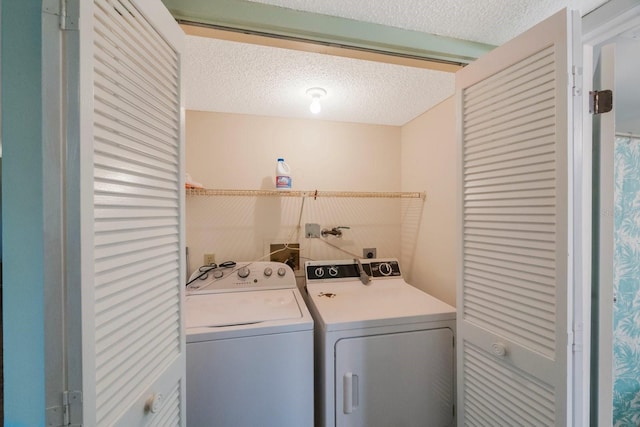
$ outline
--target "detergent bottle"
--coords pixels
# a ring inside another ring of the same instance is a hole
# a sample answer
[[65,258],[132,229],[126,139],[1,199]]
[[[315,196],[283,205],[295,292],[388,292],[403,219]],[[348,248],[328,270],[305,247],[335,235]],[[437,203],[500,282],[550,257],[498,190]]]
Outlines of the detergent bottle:
[[276,189],[281,190],[290,190],[292,187],[292,181],[290,173],[290,168],[288,164],[284,160],[284,158],[277,158],[276,175]]

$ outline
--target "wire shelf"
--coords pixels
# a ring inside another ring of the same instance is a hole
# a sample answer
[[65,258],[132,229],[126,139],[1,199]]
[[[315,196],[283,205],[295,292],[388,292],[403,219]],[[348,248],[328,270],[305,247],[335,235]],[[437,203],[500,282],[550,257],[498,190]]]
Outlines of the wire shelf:
[[220,189],[189,188],[185,190],[187,196],[238,196],[261,197],[307,197],[312,198],[323,197],[346,198],[400,198],[418,199],[426,200],[426,192],[362,192],[340,191],[325,191],[313,190],[309,191],[289,190],[242,190]]

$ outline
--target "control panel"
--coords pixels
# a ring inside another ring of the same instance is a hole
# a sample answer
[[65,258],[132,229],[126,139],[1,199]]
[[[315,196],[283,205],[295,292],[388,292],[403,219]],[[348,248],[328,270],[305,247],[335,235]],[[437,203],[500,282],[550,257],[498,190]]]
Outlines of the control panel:
[[198,271],[194,272],[190,278],[190,282],[187,287],[187,292],[211,292],[271,289],[293,288],[297,287],[294,272],[288,265],[278,262],[259,261],[255,262],[241,262],[234,265],[224,267],[220,266],[213,268],[203,267]]
[[305,263],[305,273],[307,282],[312,281],[339,280],[360,280],[360,265],[365,274],[373,278],[401,277],[401,272],[397,259],[361,259],[359,263],[354,260],[320,261],[309,261]]
[[400,277],[401,275],[399,265],[397,260],[390,261],[371,262],[371,273],[374,278],[383,277]]

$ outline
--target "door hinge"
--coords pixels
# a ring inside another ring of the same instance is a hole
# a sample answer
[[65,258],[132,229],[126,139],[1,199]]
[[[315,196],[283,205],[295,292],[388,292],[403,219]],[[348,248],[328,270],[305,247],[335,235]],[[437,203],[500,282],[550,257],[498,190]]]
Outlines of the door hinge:
[[578,353],[583,351],[583,327],[581,323],[575,325],[574,329],[571,333],[570,336],[572,347],[573,353]]
[[72,30],[77,31],[79,28],[79,5],[80,0],[60,0],[60,30]]
[[582,67],[572,66],[572,90],[573,96],[582,96]]
[[78,391],[63,391],[61,398],[62,406],[49,407],[46,411],[46,427],[78,427],[82,426],[82,392]]
[[80,0],[43,0],[43,13],[57,16],[59,20],[59,28],[62,30],[79,30],[79,10]]
[[595,115],[606,113],[612,111],[613,105],[613,94],[611,90],[603,90],[599,91],[592,91],[588,94],[590,95],[589,102],[589,112]]
[[63,394],[63,398],[64,418],[65,426],[82,426],[82,391],[64,391]]

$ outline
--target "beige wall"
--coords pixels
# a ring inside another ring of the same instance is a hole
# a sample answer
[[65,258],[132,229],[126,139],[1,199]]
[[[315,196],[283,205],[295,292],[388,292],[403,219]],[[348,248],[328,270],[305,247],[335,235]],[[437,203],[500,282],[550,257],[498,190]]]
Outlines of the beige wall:
[[[303,259],[343,259],[362,254],[362,247],[377,247],[379,257],[399,257],[408,282],[455,306],[456,280],[455,260],[456,178],[455,118],[454,99],[450,98],[402,127],[378,126],[349,123],[189,111],[186,117],[186,170],[207,188],[256,189],[272,189],[276,158],[282,155],[291,166],[294,190],[386,191],[426,191],[428,200],[351,199],[329,198],[315,200],[294,198],[226,197],[188,196],[187,201],[187,242],[190,252],[189,272],[201,265],[203,253],[215,253],[217,261],[257,259],[267,254],[270,243],[297,242],[301,244]],[[306,222],[328,227],[343,225],[351,227],[341,239],[329,238],[329,242],[347,251],[342,252],[317,239],[306,239],[303,234]]]
[[[418,188],[426,191],[427,198],[419,221],[403,222],[403,233],[402,254],[405,275],[409,282],[440,299],[455,306],[456,300],[456,197],[457,191],[456,170],[455,105],[453,96],[402,127],[401,170],[401,185],[403,191],[414,191]],[[414,228],[415,223],[419,223],[419,228]]]
[[188,111],[186,115],[186,166],[193,179],[202,183],[208,188],[257,189],[273,189],[276,159],[283,156],[292,169],[293,188],[299,190],[400,191],[400,128],[392,126],[381,126],[316,120],[298,119],[193,111]]
[[[188,111],[186,117],[186,168],[194,180],[202,183],[208,188],[231,189],[274,189],[274,175],[277,156],[283,156],[292,168],[293,189],[303,190],[380,191],[400,191],[400,131],[399,127],[205,112]],[[377,247],[379,257],[398,257],[401,251],[401,212],[423,203],[419,200],[326,198],[306,199],[266,197],[226,197],[188,196],[186,206],[186,228],[190,259],[189,272],[202,264],[204,253],[215,253],[217,262],[254,260],[268,254],[269,243],[300,242],[303,257],[317,259],[343,259],[362,254],[362,247]],[[349,226],[340,240],[330,236],[327,241],[347,251],[339,251],[319,239],[307,239],[303,235],[306,222],[330,228],[338,225]]]

